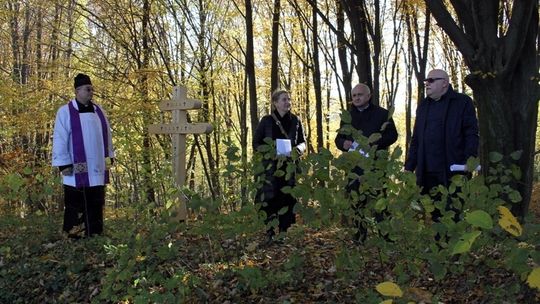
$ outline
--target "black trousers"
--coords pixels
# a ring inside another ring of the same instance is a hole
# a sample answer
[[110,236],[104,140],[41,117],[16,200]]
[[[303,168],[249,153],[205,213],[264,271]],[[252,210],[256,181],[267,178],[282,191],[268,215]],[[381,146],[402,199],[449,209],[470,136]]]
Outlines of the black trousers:
[[[430,195],[435,202],[441,199],[441,194],[439,193],[432,195],[430,194],[430,190],[435,187],[442,185],[446,187],[450,184],[450,181],[444,178],[444,172],[424,172],[424,177],[423,188],[421,193]],[[449,196],[445,206],[445,211],[453,210],[455,214],[453,219],[455,223],[460,220],[461,210],[452,206],[452,197]],[[435,222],[439,222],[442,215],[442,211],[436,208],[431,214],[432,220]],[[459,193],[459,188],[455,190]],[[453,175],[460,174],[457,173]]]
[[105,186],[99,186],[80,188],[64,185],[64,217],[63,230],[69,233],[74,227],[84,223],[85,229],[85,235],[88,236],[95,234],[101,234],[103,231],[103,209],[105,202]]
[[[265,225],[277,218],[278,222],[279,232],[286,232],[290,226],[296,222],[296,219],[294,211],[294,207],[297,201],[292,195],[281,192],[281,188],[286,186],[287,182],[281,178],[277,180],[277,190],[273,198],[266,201],[262,203],[261,208],[266,214]],[[287,209],[283,212],[279,211],[284,208]],[[274,229],[269,229],[269,232],[272,233]]]
[[[367,195],[364,199],[360,199],[352,204],[355,215],[353,222],[357,230],[355,237],[358,241],[364,242],[367,236],[368,229],[365,216],[363,214],[362,209],[364,209],[368,201]],[[359,194],[360,181],[357,179],[350,179],[345,189],[349,196],[350,196],[353,191]],[[374,217],[376,222],[378,223],[382,222],[385,218],[389,217],[389,213],[385,210],[379,212],[374,212]],[[358,176],[362,176],[365,172],[359,167],[355,167],[352,171],[358,175]]]

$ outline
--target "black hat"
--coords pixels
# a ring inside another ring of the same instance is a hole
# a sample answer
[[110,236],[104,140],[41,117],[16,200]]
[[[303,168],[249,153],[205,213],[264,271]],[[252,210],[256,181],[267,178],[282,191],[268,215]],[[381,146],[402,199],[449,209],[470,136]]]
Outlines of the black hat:
[[74,79],[74,88],[76,88],[83,85],[92,85],[91,81],[89,76],[84,74],[79,73]]

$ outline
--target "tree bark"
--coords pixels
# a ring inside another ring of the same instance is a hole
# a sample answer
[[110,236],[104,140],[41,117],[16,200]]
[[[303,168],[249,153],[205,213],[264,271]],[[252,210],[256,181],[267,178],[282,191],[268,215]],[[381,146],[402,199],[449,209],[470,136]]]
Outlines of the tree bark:
[[[155,191],[152,180],[151,160],[150,153],[151,149],[150,142],[150,135],[147,130],[144,132],[143,143],[144,150],[143,153],[143,163],[145,164],[143,174],[143,180],[147,202],[152,203],[156,202]],[[150,11],[150,4],[149,0],[144,0],[143,4],[142,29],[142,59],[139,64],[139,70],[146,70],[149,66],[151,52],[149,43],[150,37],[149,33]],[[142,100],[149,100],[149,91],[148,78],[146,73],[141,73],[139,80],[139,88]],[[143,122],[145,126],[150,124],[149,118],[149,114],[145,113],[143,116]]]
[[317,3],[312,7],[313,12],[312,17],[312,24],[313,46],[313,77],[314,89],[316,101],[316,121],[317,143],[317,151],[324,147],[323,127],[322,108],[321,76],[319,61],[319,46],[318,33],[317,10]]
[[279,54],[278,50],[279,44],[279,27],[281,6],[280,5],[280,0],[274,0],[274,4],[272,30],[271,53],[271,92],[278,88],[279,84],[279,70],[278,72]]
[[[347,57],[347,51],[345,35],[345,22],[343,6],[340,0],[337,4],[337,33],[338,51],[338,55],[342,72],[343,81],[343,85],[345,93],[345,101],[351,101],[352,81],[352,74],[349,68]],[[341,104],[341,109],[347,109],[346,104]]]
[[[344,10],[348,17],[353,34],[353,43],[354,48],[352,50],[357,59],[356,69],[360,83],[363,83],[367,85],[371,88],[373,88],[373,78],[371,69],[372,65],[370,56],[371,54],[368,37],[367,20],[366,12],[365,12],[363,4],[359,4],[357,0],[341,0]],[[377,104],[378,104],[378,101],[373,101]]]
[[248,81],[249,93],[250,116],[251,126],[251,130],[253,133],[256,128],[259,121],[258,114],[257,94],[256,89],[256,76],[254,66],[254,57],[253,26],[252,5],[251,0],[245,0],[246,12],[246,59],[245,57],[246,65],[246,73]]

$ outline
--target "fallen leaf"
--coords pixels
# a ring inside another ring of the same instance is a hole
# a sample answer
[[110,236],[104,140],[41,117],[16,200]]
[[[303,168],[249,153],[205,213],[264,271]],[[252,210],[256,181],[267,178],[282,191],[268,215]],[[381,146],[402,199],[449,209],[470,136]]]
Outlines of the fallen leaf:
[[403,292],[402,291],[398,285],[392,282],[387,281],[379,284],[376,286],[376,290],[381,294],[385,296],[397,297],[401,297],[403,296]]

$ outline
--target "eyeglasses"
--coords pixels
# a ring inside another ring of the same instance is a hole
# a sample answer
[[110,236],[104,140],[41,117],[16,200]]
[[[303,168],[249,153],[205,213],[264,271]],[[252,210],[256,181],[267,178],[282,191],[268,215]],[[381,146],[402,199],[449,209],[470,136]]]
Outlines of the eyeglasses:
[[423,80],[424,82],[431,83],[435,82],[437,80],[442,80],[446,78],[427,78]]

